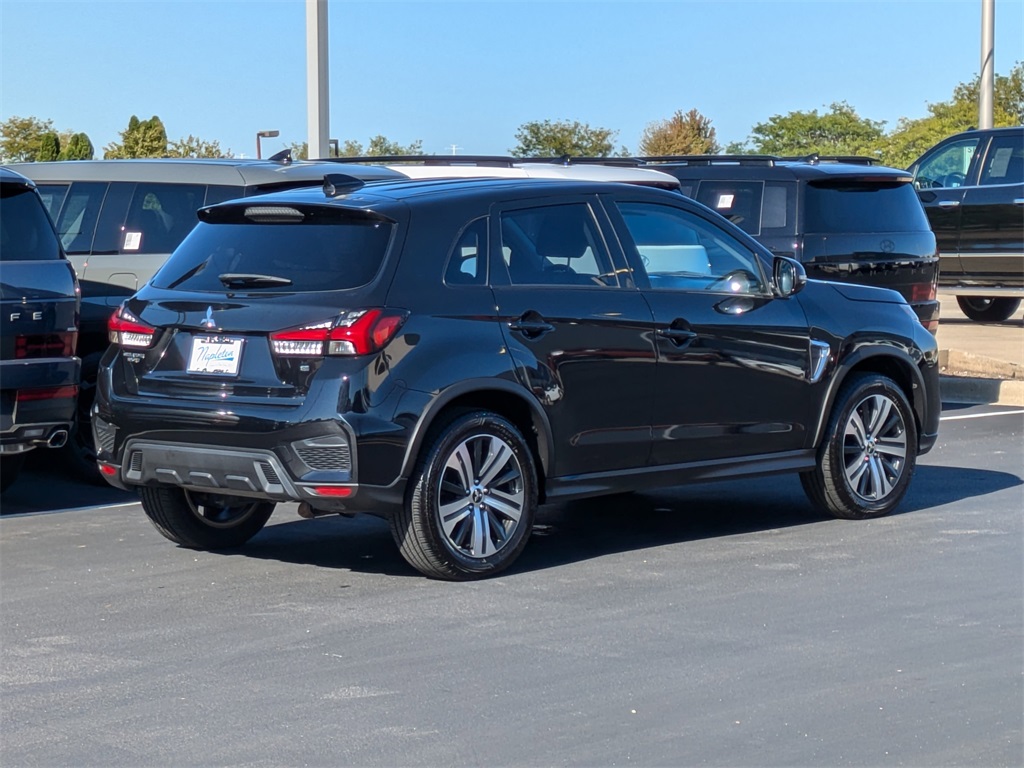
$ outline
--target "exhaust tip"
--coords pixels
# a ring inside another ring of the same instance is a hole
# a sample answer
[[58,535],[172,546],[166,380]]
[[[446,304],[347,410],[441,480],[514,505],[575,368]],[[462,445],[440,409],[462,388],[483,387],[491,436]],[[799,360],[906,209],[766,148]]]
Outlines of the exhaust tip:
[[56,449],[64,447],[66,445],[69,435],[68,431],[64,429],[59,429],[51,434],[47,441],[47,447]]

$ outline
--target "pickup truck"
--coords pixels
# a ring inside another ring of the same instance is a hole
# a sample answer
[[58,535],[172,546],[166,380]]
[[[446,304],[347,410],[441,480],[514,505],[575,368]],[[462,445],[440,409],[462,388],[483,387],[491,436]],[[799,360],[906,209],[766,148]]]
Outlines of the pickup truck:
[[936,238],[940,256],[939,291],[955,295],[961,310],[972,320],[983,322],[1002,322],[1014,314],[1024,297],[1024,125],[1016,127],[966,131],[946,138],[927,151],[909,168]]

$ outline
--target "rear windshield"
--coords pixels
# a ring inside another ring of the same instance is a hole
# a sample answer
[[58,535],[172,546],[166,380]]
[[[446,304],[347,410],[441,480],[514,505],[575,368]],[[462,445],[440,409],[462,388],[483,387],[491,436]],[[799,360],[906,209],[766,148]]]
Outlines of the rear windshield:
[[833,181],[824,183],[808,183],[805,195],[805,232],[819,234],[854,233],[907,232],[928,231],[929,224],[916,192],[909,182],[848,182],[838,183]]
[[0,261],[41,260],[55,260],[61,258],[58,239],[41,201],[33,189],[15,184],[3,184],[0,205]]
[[360,219],[342,222],[320,223],[200,223],[181,244],[151,281],[157,288],[218,292],[234,289],[262,291],[307,292],[356,288],[369,283],[380,269],[389,244],[394,224],[385,221]]

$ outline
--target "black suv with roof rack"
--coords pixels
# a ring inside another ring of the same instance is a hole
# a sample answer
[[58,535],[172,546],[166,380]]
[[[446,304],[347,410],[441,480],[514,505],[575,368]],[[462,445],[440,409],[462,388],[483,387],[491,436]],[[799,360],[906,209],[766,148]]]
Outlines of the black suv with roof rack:
[[156,276],[110,318],[111,347],[102,359],[92,422],[102,474],[118,488],[140,488],[143,509],[164,536],[187,548],[237,547],[261,531],[279,502],[297,502],[301,517],[368,512],[386,517],[402,556],[428,576],[464,580],[498,573],[513,562],[529,539],[538,503],[706,480],[797,472],[812,503],[835,516],[862,519],[890,513],[906,493],[918,455],[931,449],[938,432],[937,344],[896,291],[808,279],[798,261],[772,254],[717,213],[676,193],[635,185],[530,179],[475,179],[362,183],[341,174],[327,176],[323,190],[294,190],[202,208],[199,223]]
[[25,453],[39,447],[59,448],[66,442],[75,412],[81,362],[75,353],[79,307],[78,285],[73,270],[65,256],[52,223],[31,180],[0,167],[0,327],[0,490],[6,490],[17,478]]
[[946,138],[922,155],[910,168],[937,239],[941,263],[939,286],[942,291],[954,294],[963,313],[974,321],[998,322],[1008,319],[1018,308],[1024,295],[1024,126],[968,131]]
[[841,156],[782,157],[766,155],[700,155],[623,158],[563,158],[564,163],[630,163],[672,174],[680,180],[683,193],[717,211],[767,247],[772,253],[793,257],[804,265],[809,277],[890,288],[903,294],[925,327],[936,333],[939,317],[937,294],[939,263],[935,237],[915,193],[910,172],[878,166],[872,158]]

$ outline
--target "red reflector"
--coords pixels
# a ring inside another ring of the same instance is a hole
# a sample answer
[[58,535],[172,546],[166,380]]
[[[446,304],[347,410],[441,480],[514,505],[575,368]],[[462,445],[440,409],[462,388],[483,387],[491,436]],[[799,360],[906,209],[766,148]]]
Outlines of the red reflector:
[[16,400],[20,402],[72,398],[78,395],[78,388],[76,384],[57,387],[18,390]]
[[326,486],[316,486],[311,488],[312,492],[319,496],[338,497],[348,497],[352,495],[353,491],[352,487]]
[[117,474],[117,468],[111,465],[103,463],[98,463],[98,467],[100,472],[104,475],[113,476]]

